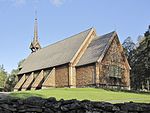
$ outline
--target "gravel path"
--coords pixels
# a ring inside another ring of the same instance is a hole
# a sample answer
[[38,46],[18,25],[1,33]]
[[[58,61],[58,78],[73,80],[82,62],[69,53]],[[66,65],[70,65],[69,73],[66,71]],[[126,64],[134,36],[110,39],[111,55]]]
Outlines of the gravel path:
[[126,99],[118,100],[114,100],[108,101],[106,102],[115,103],[123,103],[128,101],[128,102],[136,100],[145,100],[147,99],[135,98],[128,98]]

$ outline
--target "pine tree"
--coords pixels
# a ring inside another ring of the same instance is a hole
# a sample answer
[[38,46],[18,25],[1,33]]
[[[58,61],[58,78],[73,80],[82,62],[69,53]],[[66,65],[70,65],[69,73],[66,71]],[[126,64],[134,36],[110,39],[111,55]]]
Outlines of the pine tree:
[[0,65],[0,87],[3,88],[7,77],[7,72],[5,70],[3,65]]
[[124,41],[122,45],[123,45],[124,51],[127,58],[129,58],[129,57],[131,53],[134,49],[135,47],[135,43],[133,42],[131,37],[127,37]]
[[[131,72],[132,78],[131,78],[132,83],[131,83],[133,88],[138,89],[145,89],[149,90],[150,76],[150,35],[149,31],[150,31],[150,30],[147,31],[146,31],[144,35],[145,35],[145,39],[144,37],[143,39],[139,44],[139,46],[135,49],[130,57],[131,58],[130,61],[130,65],[132,69]],[[150,29],[150,27],[148,28]]]

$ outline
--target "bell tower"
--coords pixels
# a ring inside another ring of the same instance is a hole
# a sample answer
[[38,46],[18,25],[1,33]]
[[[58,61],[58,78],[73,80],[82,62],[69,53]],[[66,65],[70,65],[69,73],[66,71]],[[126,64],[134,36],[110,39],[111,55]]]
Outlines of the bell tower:
[[31,43],[29,48],[31,49],[32,53],[37,51],[37,50],[41,49],[40,42],[39,44],[38,37],[38,28],[37,17],[37,13],[35,17],[34,30],[34,34],[33,41]]

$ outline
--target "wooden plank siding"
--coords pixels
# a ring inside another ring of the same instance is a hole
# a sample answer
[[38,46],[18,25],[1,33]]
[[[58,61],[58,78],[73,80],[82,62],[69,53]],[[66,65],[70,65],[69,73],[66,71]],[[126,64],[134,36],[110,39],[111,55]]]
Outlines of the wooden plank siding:
[[55,68],[55,83],[56,87],[69,87],[69,66],[67,65],[61,65],[63,66],[59,66]]
[[[104,35],[98,36],[94,28],[89,29],[80,33],[58,42],[50,45],[36,52],[31,54],[24,63],[22,68],[18,75],[18,77],[24,74],[27,75],[22,77],[15,87],[17,89],[24,89],[22,90],[32,89],[54,87],[78,87],[95,86],[99,87],[101,85],[116,85],[120,86],[129,87],[130,85],[130,67],[126,58],[124,54],[123,49],[116,32],[114,31]],[[122,70],[117,72],[120,74],[113,74],[114,70]],[[26,74],[30,74],[27,79],[24,78],[28,75]],[[116,83],[114,82],[116,79]]]
[[75,67],[79,61],[89,45],[93,39],[96,35],[96,32],[94,28],[92,28],[90,32],[80,47],[70,62],[71,62],[69,65],[69,87],[76,87],[76,71]]
[[100,84],[105,85],[114,85],[111,80],[110,77],[111,72],[110,71],[110,66],[117,66],[123,69],[124,70],[123,74],[120,75],[120,78],[119,78],[115,76],[116,79],[120,79],[121,81],[119,85],[118,83],[118,85],[126,87],[129,87],[130,86],[129,82],[130,84],[129,75],[129,70],[130,70],[128,65],[126,64],[126,60],[124,54],[123,56],[123,51],[121,47],[121,45],[117,37],[115,37],[112,41],[109,48],[108,48],[107,52],[106,52],[104,57],[100,63]]
[[91,65],[87,65],[81,66],[76,68],[76,81],[77,87],[80,87],[91,86],[95,85],[95,81],[96,83],[95,78],[96,73],[95,70],[95,64],[89,64]]

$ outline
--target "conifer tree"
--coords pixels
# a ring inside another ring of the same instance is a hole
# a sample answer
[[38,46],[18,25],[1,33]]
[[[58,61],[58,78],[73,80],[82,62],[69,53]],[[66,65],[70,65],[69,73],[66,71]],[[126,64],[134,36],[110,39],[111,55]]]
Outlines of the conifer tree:
[[132,69],[131,72],[131,77],[132,77],[131,79],[132,83],[131,83],[133,88],[138,89],[145,89],[149,90],[150,78],[150,25],[149,28],[145,33],[144,36],[145,36],[141,42],[140,42],[138,47],[134,50],[130,57],[131,58],[130,61],[130,65]]

